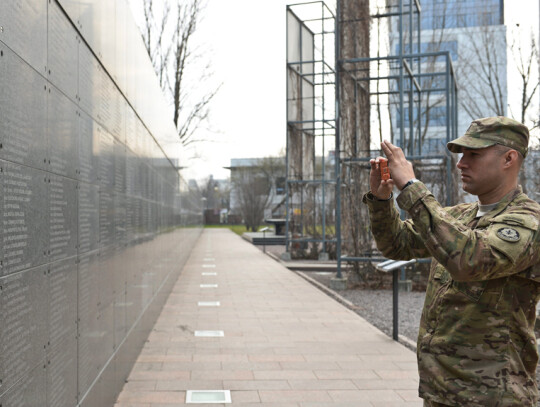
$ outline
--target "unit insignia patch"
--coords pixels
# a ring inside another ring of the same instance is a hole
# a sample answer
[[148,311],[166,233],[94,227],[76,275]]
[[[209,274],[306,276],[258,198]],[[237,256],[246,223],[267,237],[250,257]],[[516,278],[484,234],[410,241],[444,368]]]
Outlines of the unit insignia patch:
[[498,229],[497,234],[498,237],[503,240],[510,242],[516,242],[520,240],[520,235],[518,231],[512,228],[506,227],[504,228]]

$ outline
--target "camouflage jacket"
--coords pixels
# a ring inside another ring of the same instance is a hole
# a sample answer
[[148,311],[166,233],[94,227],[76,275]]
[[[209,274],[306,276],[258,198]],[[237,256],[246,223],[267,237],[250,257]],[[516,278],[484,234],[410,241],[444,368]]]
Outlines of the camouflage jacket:
[[463,204],[443,209],[423,183],[417,182],[406,188],[397,199],[399,206],[410,214],[410,219],[402,221],[392,201],[377,201],[370,192],[363,197],[369,208],[372,231],[380,251],[387,257],[393,259],[405,259],[433,257],[420,326],[417,351],[420,378],[419,393],[422,398],[454,406],[481,407],[535,406],[538,395],[535,372],[538,359],[538,354],[534,330],[537,302],[540,296],[540,205],[523,194],[521,187],[504,197],[494,209],[475,222],[478,203]]

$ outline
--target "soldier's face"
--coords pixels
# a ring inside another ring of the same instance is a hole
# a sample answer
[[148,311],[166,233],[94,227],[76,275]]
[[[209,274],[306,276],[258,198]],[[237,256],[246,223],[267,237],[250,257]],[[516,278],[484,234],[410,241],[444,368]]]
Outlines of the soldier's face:
[[474,195],[481,196],[487,194],[500,185],[502,174],[502,170],[504,163],[504,158],[493,146],[488,148],[478,149],[468,149],[464,148],[462,151],[463,155],[457,164],[457,167],[461,173],[462,188],[467,192]]

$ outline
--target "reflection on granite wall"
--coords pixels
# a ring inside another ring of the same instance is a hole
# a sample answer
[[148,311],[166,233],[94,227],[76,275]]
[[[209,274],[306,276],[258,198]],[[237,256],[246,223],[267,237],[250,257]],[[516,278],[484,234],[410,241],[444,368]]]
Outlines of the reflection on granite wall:
[[0,0],[0,406],[74,406],[95,407],[112,406],[177,276],[201,230],[199,208],[182,208],[179,187],[178,160],[166,150],[176,130],[164,114],[167,110],[149,60],[125,0]]

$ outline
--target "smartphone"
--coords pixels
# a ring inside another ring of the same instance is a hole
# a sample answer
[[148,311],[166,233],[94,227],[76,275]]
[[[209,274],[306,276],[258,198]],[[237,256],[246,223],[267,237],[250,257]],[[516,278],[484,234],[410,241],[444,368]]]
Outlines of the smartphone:
[[387,159],[381,158],[379,161],[379,165],[381,177],[382,180],[389,180],[390,178],[390,172],[388,166]]

